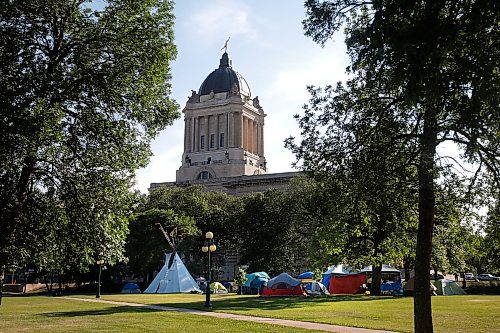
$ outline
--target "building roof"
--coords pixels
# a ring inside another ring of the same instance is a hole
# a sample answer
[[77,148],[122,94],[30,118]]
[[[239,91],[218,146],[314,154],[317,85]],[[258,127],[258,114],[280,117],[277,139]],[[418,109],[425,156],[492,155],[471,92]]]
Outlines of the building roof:
[[219,67],[209,74],[200,86],[198,94],[201,95],[205,95],[209,94],[213,91],[215,93],[230,92],[235,84],[238,92],[249,97],[251,96],[250,89],[246,81],[241,74],[232,69],[231,62],[226,51],[222,56]]

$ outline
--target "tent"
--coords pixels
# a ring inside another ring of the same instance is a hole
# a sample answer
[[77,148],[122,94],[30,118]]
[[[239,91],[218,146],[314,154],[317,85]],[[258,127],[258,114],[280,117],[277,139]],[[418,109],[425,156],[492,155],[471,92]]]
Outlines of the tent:
[[136,283],[126,283],[123,288],[122,287],[121,293],[141,293],[141,291],[139,287]]
[[267,282],[267,286],[265,286],[261,295],[264,296],[307,296],[307,294],[302,287],[301,280],[293,278],[289,274],[285,273],[281,273],[281,274],[271,279]]
[[242,290],[244,294],[259,294],[262,288],[267,282],[270,278],[268,274],[264,272],[256,272],[254,273],[246,274],[247,279],[245,283],[242,287],[243,287]]
[[329,284],[328,291],[332,294],[351,294],[360,293],[362,285],[367,283],[367,277],[365,273],[355,273],[357,274],[341,275],[332,275],[329,280]]
[[215,294],[219,294],[226,293],[224,294],[228,293],[228,291],[226,287],[219,282],[214,282],[210,284],[211,292]]
[[[381,286],[381,291],[383,294],[402,295],[403,291],[402,279],[400,270],[385,264],[382,265],[381,277],[382,281]],[[367,279],[369,283],[371,280],[373,270],[372,265],[364,267],[360,272],[367,274]]]
[[437,289],[436,291],[438,295],[462,295],[466,294],[465,292],[455,281],[446,279],[442,279],[434,281],[434,285]]
[[[404,289],[404,295],[408,296],[413,295],[414,289],[414,282],[415,278],[413,277],[411,277],[406,283],[404,286],[403,291]],[[431,292],[432,295],[436,295],[437,288],[436,287],[433,283],[429,281],[429,285]]]
[[144,292],[145,293],[187,293],[196,292],[201,293],[197,283],[192,277],[180,258],[176,251],[174,256],[172,253],[166,254],[165,264],[161,270],[156,276],[152,282]]
[[307,294],[311,296],[324,295],[330,295],[329,291],[328,290],[322,283],[314,281],[309,283],[305,286],[305,290]]
[[322,284],[328,287],[330,283],[330,280],[331,276],[344,276],[350,274],[357,272],[356,271],[346,265],[341,264],[334,266],[330,266],[327,271],[323,273]]

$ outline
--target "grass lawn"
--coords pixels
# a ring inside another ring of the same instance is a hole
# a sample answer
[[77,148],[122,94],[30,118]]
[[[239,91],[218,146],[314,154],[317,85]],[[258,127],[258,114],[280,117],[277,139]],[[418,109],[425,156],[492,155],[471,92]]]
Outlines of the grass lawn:
[[315,332],[308,330],[265,324],[207,317],[173,312],[158,311],[124,306],[119,306],[96,303],[81,302],[46,296],[28,296],[24,297],[3,297],[3,303],[0,307],[0,332],[111,332],[238,332],[274,332],[278,333],[293,332],[300,333]]
[[[268,317],[280,318],[332,324],[407,332],[413,332],[413,299],[408,297],[400,298],[365,296],[333,296],[325,298],[263,298],[252,296],[222,295],[212,295],[213,311]],[[433,315],[435,332],[500,332],[500,296],[472,295],[462,296],[441,296],[433,297]],[[103,299],[178,307],[203,309],[204,296],[179,294],[169,295],[149,295],[145,294],[133,295],[117,294],[119,295],[104,295]]]

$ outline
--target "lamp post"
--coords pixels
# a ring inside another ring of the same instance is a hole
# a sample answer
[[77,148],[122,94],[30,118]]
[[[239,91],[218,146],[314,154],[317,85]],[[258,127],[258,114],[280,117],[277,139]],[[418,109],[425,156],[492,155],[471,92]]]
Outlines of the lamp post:
[[206,238],[204,246],[202,248],[202,252],[207,253],[208,253],[208,276],[206,290],[206,298],[205,307],[210,308],[212,307],[210,299],[210,293],[211,271],[211,252],[217,251],[216,250],[216,246],[213,242],[213,233],[211,232],[207,232],[205,236]]
[[101,298],[101,281],[102,265],[104,264],[104,260],[100,259],[101,260],[97,260],[96,263],[99,267],[98,282],[98,286],[96,296],[97,299]]

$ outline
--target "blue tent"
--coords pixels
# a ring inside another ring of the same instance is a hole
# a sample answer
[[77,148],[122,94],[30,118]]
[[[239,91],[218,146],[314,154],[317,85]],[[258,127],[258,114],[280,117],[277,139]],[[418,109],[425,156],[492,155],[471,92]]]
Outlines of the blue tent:
[[259,294],[262,288],[267,282],[270,278],[268,274],[264,272],[256,272],[254,273],[246,274],[247,279],[244,285],[243,286],[243,292],[246,294]]
[[136,283],[128,282],[130,283],[126,283],[122,289],[121,293],[141,293],[141,291],[139,287]]

